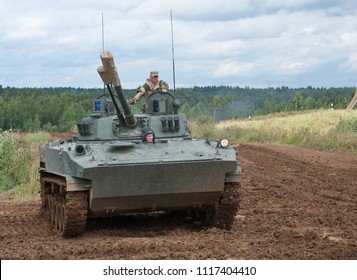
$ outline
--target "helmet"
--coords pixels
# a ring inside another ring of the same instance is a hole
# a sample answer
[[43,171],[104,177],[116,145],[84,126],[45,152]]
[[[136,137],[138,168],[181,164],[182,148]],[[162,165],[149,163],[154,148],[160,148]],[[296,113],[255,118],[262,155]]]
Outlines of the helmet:
[[146,127],[142,129],[142,133],[141,138],[143,142],[146,142],[146,139],[147,135],[152,134],[153,136],[153,143],[155,140],[155,135],[154,131],[150,128],[148,127]]

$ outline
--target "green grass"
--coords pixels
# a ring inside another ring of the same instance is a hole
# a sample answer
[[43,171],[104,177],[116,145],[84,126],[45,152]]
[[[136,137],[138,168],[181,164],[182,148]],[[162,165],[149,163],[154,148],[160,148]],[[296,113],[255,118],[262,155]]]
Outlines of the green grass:
[[193,129],[191,129],[192,133],[195,137],[206,138],[207,130],[209,130],[211,138],[218,138],[226,137],[232,141],[273,143],[297,145],[324,151],[336,151],[353,154],[357,154],[357,111],[335,110],[336,111],[324,110],[317,111],[289,114],[274,114],[250,119],[234,120],[229,120],[214,124],[206,123],[202,124],[197,122],[192,123]]
[[40,143],[47,142],[49,138],[48,134],[39,132],[39,133],[27,134],[23,135],[8,133],[0,133],[0,193],[13,189],[15,190],[15,196],[18,198],[30,198],[38,195],[39,187],[39,177],[38,173],[39,161],[39,156],[38,147]]

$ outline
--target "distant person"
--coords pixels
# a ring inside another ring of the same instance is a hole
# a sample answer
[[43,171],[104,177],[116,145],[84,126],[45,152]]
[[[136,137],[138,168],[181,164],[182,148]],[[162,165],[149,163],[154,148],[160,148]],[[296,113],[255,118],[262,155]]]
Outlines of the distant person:
[[154,92],[160,90],[163,92],[167,92],[169,88],[169,86],[165,81],[161,80],[159,80],[159,72],[155,70],[154,70],[150,72],[150,74],[149,78],[145,81],[144,85],[139,88],[134,98],[129,99],[128,102],[130,104],[135,104],[138,100],[139,102],[140,98],[144,96],[146,101],[147,97]]

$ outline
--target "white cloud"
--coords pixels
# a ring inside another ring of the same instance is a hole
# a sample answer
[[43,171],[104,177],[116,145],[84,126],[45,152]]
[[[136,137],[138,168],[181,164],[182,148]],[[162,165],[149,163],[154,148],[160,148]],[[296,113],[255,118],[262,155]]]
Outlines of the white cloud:
[[213,77],[217,78],[222,77],[233,77],[239,75],[245,75],[252,72],[253,69],[254,71],[254,65],[251,63],[243,63],[229,62],[225,62],[227,63],[223,63],[219,64],[218,68],[213,72]]
[[102,45],[102,14],[104,12],[105,48],[113,52],[125,87],[137,87],[146,77],[151,68],[159,69],[162,77],[170,82],[172,78],[170,8],[173,12],[177,83],[184,85],[217,84],[272,85],[305,86],[313,84],[323,86],[352,86],[357,83],[351,77],[357,74],[356,59],[357,31],[357,2],[350,0],[337,1],[327,0],[245,0],[241,1],[229,0],[214,1],[132,0],[98,2],[94,0],[79,0],[75,2],[67,0],[49,1],[43,0],[15,1],[0,0],[2,15],[0,22],[0,83],[4,86],[78,86],[85,87],[100,86],[100,80],[96,72]]
[[44,18],[38,17],[24,17],[26,18],[21,18],[17,20],[18,24],[17,28],[9,29],[7,29],[7,33],[5,35],[6,38],[10,40],[34,39],[37,37],[42,37],[46,35],[46,31],[44,29],[45,25],[46,27],[47,22]]
[[281,69],[283,73],[285,73],[289,75],[296,74],[300,74],[310,70],[310,71],[322,64],[323,66],[324,62],[324,61],[319,59],[313,58],[308,58],[299,60],[287,59],[282,59],[279,63],[279,68]]
[[349,54],[347,61],[345,63],[341,64],[341,69],[342,69],[349,72],[355,72],[357,69],[357,52],[356,52]]
[[63,44],[67,45],[68,44],[72,44],[78,42],[78,37],[77,37],[73,35],[68,35],[70,36],[65,36],[57,38],[55,41],[57,44]]

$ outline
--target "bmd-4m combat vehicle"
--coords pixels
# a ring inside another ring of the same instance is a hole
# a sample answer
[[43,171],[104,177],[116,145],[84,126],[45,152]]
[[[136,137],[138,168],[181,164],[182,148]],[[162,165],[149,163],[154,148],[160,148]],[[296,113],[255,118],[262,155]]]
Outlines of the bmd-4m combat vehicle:
[[[109,95],[93,100],[93,111],[90,116],[77,122],[78,136],[71,141],[58,140],[40,146],[40,171],[42,211],[50,220],[54,227],[61,236],[68,237],[80,235],[85,229],[87,218],[94,217],[114,216],[119,214],[174,210],[179,210],[199,214],[207,224],[222,228],[231,228],[238,205],[238,195],[237,190],[241,177],[241,169],[236,160],[236,153],[227,140],[214,141],[193,139],[190,134],[185,116],[178,113],[180,103],[171,93],[155,92],[146,99],[146,105],[142,114],[133,115],[125,98],[111,52],[102,52],[101,57],[103,65],[98,68],[98,72],[108,89]],[[154,140],[151,144],[144,140],[147,132],[154,132]]]

